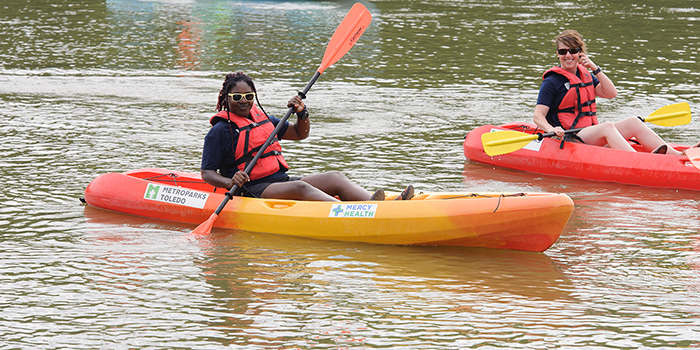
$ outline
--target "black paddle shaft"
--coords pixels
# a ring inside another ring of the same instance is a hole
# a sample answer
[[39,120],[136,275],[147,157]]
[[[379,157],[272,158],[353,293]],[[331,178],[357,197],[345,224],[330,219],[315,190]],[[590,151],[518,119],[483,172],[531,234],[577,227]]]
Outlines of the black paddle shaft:
[[[245,174],[250,174],[251,170],[265,150],[276,136],[282,127],[283,125],[294,111],[295,106],[291,106],[285,115],[280,121],[252,160],[244,170]],[[232,199],[234,192],[239,188],[235,184],[225,195],[226,197],[215,211],[215,215],[219,215],[229,200]],[[306,95],[321,74],[317,71],[307,84],[303,91],[297,92],[302,99],[306,98]]]
[[[540,134],[542,133],[537,133],[538,137],[538,141],[540,141],[545,137],[551,137],[556,135],[556,133],[552,132],[548,132],[550,133]],[[573,129],[565,130],[565,134],[574,134],[584,129],[585,128],[575,128],[577,129]]]

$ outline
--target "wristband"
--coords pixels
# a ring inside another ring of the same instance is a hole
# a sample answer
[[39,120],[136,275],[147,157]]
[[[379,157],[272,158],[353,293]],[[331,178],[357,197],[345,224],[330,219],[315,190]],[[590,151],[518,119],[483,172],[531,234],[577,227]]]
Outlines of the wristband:
[[306,108],[301,112],[297,113],[297,117],[302,120],[304,120],[308,119],[309,115],[309,113],[307,109]]
[[593,75],[597,75],[598,74],[602,72],[600,71],[602,71],[600,67],[596,67],[598,68],[592,72]]

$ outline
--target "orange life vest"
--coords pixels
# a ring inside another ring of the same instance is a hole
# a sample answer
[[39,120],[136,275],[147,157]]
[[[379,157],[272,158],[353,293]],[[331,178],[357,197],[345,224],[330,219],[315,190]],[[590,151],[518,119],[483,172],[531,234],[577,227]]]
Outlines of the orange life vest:
[[561,67],[556,66],[546,71],[543,75],[543,80],[548,75],[554,73],[565,76],[569,81],[570,86],[568,91],[557,108],[557,112],[551,114],[551,121],[548,117],[548,122],[554,126],[560,126],[566,130],[578,127],[584,127],[598,124],[596,113],[595,92],[592,76],[583,65],[578,64],[577,68],[579,72],[579,76]]
[[[243,171],[253,159],[264,143],[274,130],[275,126],[266,115],[255,104],[250,111],[249,118],[242,117],[234,113],[222,111],[211,117],[210,122],[213,125],[223,120],[228,121],[234,124],[235,128],[231,128],[231,132],[237,132],[238,136],[236,144],[232,145],[235,159],[235,164],[238,169]],[[251,181],[273,174],[282,169],[288,170],[289,168],[281,153],[281,148],[278,137],[276,135],[272,141],[253,167],[249,175]]]

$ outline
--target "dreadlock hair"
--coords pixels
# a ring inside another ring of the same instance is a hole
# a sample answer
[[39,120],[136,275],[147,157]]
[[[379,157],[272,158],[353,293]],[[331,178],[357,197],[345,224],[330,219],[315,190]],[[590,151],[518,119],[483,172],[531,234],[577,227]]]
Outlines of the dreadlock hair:
[[228,93],[233,86],[240,81],[243,81],[249,85],[256,94],[255,96],[258,107],[268,116],[259,101],[256,88],[254,83],[252,79],[247,75],[241,71],[238,72],[227,74],[223,83],[222,88],[219,93],[216,107],[216,111],[223,111],[221,110],[229,111],[229,106],[227,101]]

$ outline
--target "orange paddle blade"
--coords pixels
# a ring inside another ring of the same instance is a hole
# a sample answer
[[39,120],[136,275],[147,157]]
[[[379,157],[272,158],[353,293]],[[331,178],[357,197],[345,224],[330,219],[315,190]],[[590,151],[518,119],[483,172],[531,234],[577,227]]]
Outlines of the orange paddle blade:
[[328,67],[337,61],[351,49],[369,25],[372,19],[371,15],[365,6],[360,3],[356,3],[338,26],[327,47],[321,65],[316,72],[321,73]]
[[195,228],[190,234],[191,235],[207,235],[211,232],[213,225],[216,220],[218,216],[219,215],[215,212],[204,222]]

